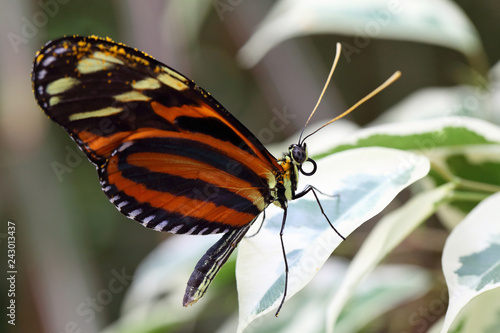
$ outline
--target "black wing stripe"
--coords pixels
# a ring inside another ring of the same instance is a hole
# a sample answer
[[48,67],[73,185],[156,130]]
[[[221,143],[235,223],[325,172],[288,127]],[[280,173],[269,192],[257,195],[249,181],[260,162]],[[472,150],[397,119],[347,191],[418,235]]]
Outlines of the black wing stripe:
[[208,135],[221,140],[226,141],[239,148],[244,150],[254,156],[256,156],[249,146],[244,143],[238,135],[218,119],[213,117],[198,118],[186,116],[180,116],[176,118],[176,125],[183,130],[185,130],[194,133],[200,133]]

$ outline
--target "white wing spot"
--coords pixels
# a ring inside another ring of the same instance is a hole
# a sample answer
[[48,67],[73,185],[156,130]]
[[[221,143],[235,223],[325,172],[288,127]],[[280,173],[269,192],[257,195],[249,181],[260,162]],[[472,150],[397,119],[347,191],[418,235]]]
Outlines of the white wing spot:
[[49,101],[49,105],[52,106],[56,105],[57,104],[61,101],[61,98],[58,96],[52,96]]
[[121,60],[111,55],[98,51],[97,51],[95,52],[94,52],[93,56],[95,59],[99,59],[104,61],[121,65],[125,64]]
[[142,213],[142,209],[138,208],[140,209],[137,209],[129,213],[128,217],[132,218],[132,219],[136,217],[138,215]]
[[70,77],[66,77],[54,81],[47,85],[46,92],[51,95],[54,95],[62,93],[70,89],[76,85],[80,84],[80,82],[78,79]]
[[187,83],[188,80],[184,77],[171,69],[165,66],[164,66],[161,68],[171,76],[175,78],[180,81]]
[[47,74],[47,70],[43,69],[41,70],[37,73],[37,77],[39,80],[43,80],[41,79],[45,78],[46,74]]
[[141,101],[147,101],[151,100],[151,98],[137,91],[134,90],[114,96],[115,100],[122,102]]
[[62,47],[64,48],[56,48],[54,51],[54,53],[58,54],[62,54],[67,52],[71,50],[68,48]]
[[57,60],[57,58],[53,56],[48,56],[44,58],[41,63],[43,67],[44,66],[46,67],[48,66],[52,63]]
[[161,222],[154,227],[154,230],[158,231],[162,231],[164,228],[164,227],[168,225],[168,221],[166,220],[165,220]]
[[132,83],[132,87],[135,89],[141,90],[156,89],[160,88],[160,82],[154,78],[148,78],[146,79],[137,81],[134,83]]
[[113,56],[98,51],[93,53],[92,57],[83,58],[78,62],[77,69],[81,74],[86,74],[104,70],[112,69],[118,64],[123,66],[123,62],[119,59]]
[[98,117],[104,117],[113,115],[119,113],[123,111],[123,109],[119,107],[107,107],[102,109],[91,111],[72,114],[67,118],[71,121],[84,119]]
[[133,142],[129,141],[125,142],[118,148],[118,152],[121,152],[133,145]]
[[155,215],[151,215],[143,219],[143,223],[146,225],[155,218]]
[[187,89],[188,89],[188,87],[185,83],[170,75],[165,73],[158,75],[157,79],[166,85],[176,90],[181,91]]
[[197,226],[193,226],[195,227],[192,227],[189,231],[184,234],[187,234],[188,235],[193,233],[197,228]]
[[182,225],[177,225],[177,226],[169,230],[168,231],[172,233],[177,233],[182,227]]
[[118,209],[120,209],[125,206],[129,204],[129,202],[127,201],[123,201],[121,202],[117,205]]

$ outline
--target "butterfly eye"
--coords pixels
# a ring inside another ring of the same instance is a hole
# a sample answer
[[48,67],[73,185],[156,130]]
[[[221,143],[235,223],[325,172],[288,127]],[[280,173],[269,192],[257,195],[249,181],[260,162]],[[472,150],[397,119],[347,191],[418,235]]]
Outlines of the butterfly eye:
[[305,143],[302,145],[292,145],[290,148],[291,152],[291,156],[293,160],[295,163],[300,165],[304,163],[307,159],[308,158],[307,149]]

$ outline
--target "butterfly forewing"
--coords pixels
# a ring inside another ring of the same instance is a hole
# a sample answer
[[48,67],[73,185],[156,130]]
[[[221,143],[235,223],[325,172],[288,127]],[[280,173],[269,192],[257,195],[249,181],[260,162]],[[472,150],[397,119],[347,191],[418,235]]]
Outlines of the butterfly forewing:
[[205,91],[177,72],[136,49],[95,37],[67,37],[48,43],[35,58],[32,81],[36,99],[48,116],[65,128],[98,169],[102,187],[109,199],[123,214],[157,230],[178,233],[204,234],[222,232],[243,227],[252,221],[273,199],[272,190],[276,183],[276,175],[282,171],[276,160],[250,132]]

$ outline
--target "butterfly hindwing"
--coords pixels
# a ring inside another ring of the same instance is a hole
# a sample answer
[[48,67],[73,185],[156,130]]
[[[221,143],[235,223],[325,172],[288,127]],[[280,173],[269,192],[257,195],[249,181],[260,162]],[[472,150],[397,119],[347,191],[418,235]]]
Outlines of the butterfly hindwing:
[[74,36],[62,38],[48,43],[36,57],[33,70],[33,87],[36,99],[47,115],[66,129],[92,162],[97,166],[103,190],[113,204],[123,213],[150,228],[177,233],[215,233],[240,228],[251,222],[272,200],[272,190],[281,167],[276,160],[248,130],[207,93],[193,82],[172,69],[137,50],[107,39]]
[[[222,169],[228,160],[224,155],[208,146],[195,145],[198,149],[187,149],[197,143],[169,137],[170,138],[146,138],[129,141],[118,150],[100,170],[101,183],[106,194],[121,211],[129,217],[142,222],[145,226],[161,231],[168,231],[176,233],[203,234],[225,232],[230,228],[238,228],[252,221],[266,206],[263,195],[264,188],[259,189],[254,184],[260,180],[249,169],[232,173]],[[251,179],[241,179],[246,175]],[[221,223],[228,220],[231,224]],[[240,164],[239,168],[247,168]],[[142,198],[139,202],[136,198]]]

